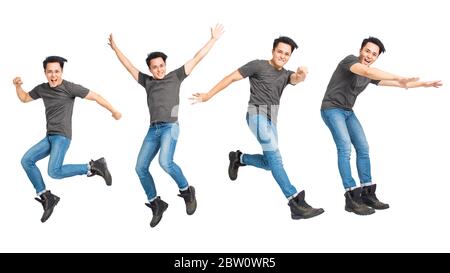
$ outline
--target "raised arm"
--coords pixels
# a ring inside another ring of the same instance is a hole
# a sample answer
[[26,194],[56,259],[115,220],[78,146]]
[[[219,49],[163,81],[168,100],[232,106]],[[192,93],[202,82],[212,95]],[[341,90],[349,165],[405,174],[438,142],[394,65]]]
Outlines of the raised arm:
[[215,43],[220,37],[224,32],[224,29],[222,25],[218,24],[214,27],[216,28],[211,28],[211,37],[209,41],[195,54],[195,56],[184,65],[185,71],[186,74],[189,75],[195,67],[203,58],[210,50]]
[[303,66],[302,67],[298,67],[297,71],[295,73],[291,74],[290,79],[290,84],[295,85],[305,80],[306,77],[308,73],[308,71],[307,67]]
[[433,87],[437,88],[441,86],[442,86],[442,82],[440,80],[430,81],[421,82],[423,81],[408,82],[406,85],[407,86],[402,86],[399,82],[395,81],[382,80],[378,85],[383,86],[388,86],[399,87],[409,89],[407,88],[427,87]]
[[200,102],[206,102],[218,93],[227,87],[232,83],[239,80],[243,79],[243,77],[238,70],[237,70],[232,73],[224,78],[212,88],[209,92],[205,93],[194,93],[190,99],[194,101],[193,104]]
[[109,42],[108,44],[116,54],[119,60],[122,64],[133,77],[137,82],[138,80],[139,70],[134,67],[134,66],[128,59],[120,50],[117,46],[113,38],[113,36],[111,33],[109,37]]
[[15,77],[13,80],[13,84],[15,85],[16,91],[17,96],[21,102],[26,103],[32,101],[33,99],[29,94],[29,93],[23,90],[21,86],[23,83],[23,82],[20,77]]
[[120,112],[115,109],[114,108],[109,102],[100,95],[97,93],[93,91],[89,91],[88,95],[84,98],[93,101],[95,101],[100,105],[110,111],[114,119],[119,120],[121,117],[122,116]]

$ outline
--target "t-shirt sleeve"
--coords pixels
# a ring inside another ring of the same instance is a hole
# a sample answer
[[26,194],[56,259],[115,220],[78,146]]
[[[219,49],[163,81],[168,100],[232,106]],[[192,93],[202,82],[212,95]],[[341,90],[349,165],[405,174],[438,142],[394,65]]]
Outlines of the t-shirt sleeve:
[[139,71],[138,78],[138,83],[145,88],[146,86],[146,81],[149,80],[151,81],[153,78],[148,75],[143,73]]
[[75,97],[85,98],[88,94],[90,90],[78,84],[70,83],[71,82],[66,82],[67,86],[67,88],[71,94]]
[[381,80],[371,80],[370,83],[373,84],[378,85],[380,81]]
[[238,69],[239,72],[242,76],[244,78],[251,76],[257,72],[258,67],[257,62],[259,61],[255,60],[253,61],[251,61],[246,64]]
[[182,66],[175,71],[176,74],[178,79],[180,80],[180,83],[182,81],[188,76],[185,71],[184,66],[184,65]]
[[291,75],[295,73],[294,71],[288,70],[286,71],[287,75],[287,83],[284,85],[287,86],[289,84],[294,85],[296,84],[292,84],[290,80]]
[[39,91],[41,87],[41,85],[39,85],[35,87],[29,92],[29,94],[33,100],[35,100],[41,98],[40,93],[39,95]]
[[357,57],[353,55],[349,55],[340,62],[339,66],[346,70],[350,70],[350,67],[356,63],[360,62],[359,61],[358,57]]

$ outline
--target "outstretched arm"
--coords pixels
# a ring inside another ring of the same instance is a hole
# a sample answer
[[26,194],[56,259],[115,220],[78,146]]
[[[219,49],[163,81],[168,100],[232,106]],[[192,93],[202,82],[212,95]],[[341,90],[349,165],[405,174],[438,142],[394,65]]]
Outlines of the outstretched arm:
[[194,101],[193,104],[200,102],[205,102],[227,87],[232,83],[239,80],[243,79],[243,77],[238,70],[234,71],[234,72],[227,76],[218,83],[207,93],[194,93],[190,99]]
[[350,71],[358,75],[369,78],[373,80],[388,81],[394,81],[398,83],[400,87],[408,88],[407,87],[408,83],[411,83],[416,82],[420,79],[416,77],[404,77],[398,76],[394,74],[389,73],[376,68],[369,67],[360,63],[355,63],[357,64],[353,64],[350,68]]
[[291,74],[290,79],[290,83],[293,85],[295,85],[305,80],[306,77],[308,73],[308,71],[307,67],[301,66],[303,67],[298,67],[297,71],[295,73]]
[[110,111],[114,119],[119,120],[121,117],[122,116],[120,112],[113,108],[113,106],[105,99],[100,95],[93,91],[89,91],[88,95],[84,98],[90,100],[95,101],[100,105]]
[[29,93],[23,90],[21,86],[23,83],[20,77],[15,77],[13,80],[13,84],[15,85],[16,89],[16,93],[18,97],[21,102],[26,103],[32,101],[33,99],[29,94]]
[[111,33],[109,37],[109,42],[108,44],[116,54],[119,60],[122,64],[128,71],[133,77],[137,82],[138,80],[138,78],[139,70],[134,67],[134,66],[128,59],[120,50],[117,46],[113,38],[113,36]]
[[408,82],[406,85],[407,86],[403,86],[396,81],[381,80],[378,85],[383,86],[389,86],[400,87],[408,89],[408,88],[425,87],[433,87],[437,88],[441,86],[442,86],[442,82],[440,80],[432,81],[421,82],[423,81]]
[[212,27],[211,30],[211,37],[209,41],[195,54],[195,56],[184,65],[185,71],[186,74],[189,75],[197,64],[203,59],[203,58],[210,50],[215,43],[220,37],[224,32],[223,26],[219,24],[217,24],[214,29]]

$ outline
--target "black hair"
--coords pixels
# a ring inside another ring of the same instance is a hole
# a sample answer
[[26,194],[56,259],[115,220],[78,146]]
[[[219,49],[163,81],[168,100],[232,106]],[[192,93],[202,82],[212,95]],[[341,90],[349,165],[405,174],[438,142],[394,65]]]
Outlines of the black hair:
[[151,67],[150,66],[150,61],[153,59],[160,57],[163,59],[164,63],[166,62],[167,56],[167,55],[161,52],[152,52],[150,53],[149,53],[146,59],[147,66]]
[[296,48],[297,50],[298,46],[294,40],[286,36],[280,36],[280,37],[274,40],[273,45],[273,49],[275,49],[280,42],[283,43],[287,44],[291,46],[291,54]]
[[368,43],[370,42],[378,46],[379,48],[379,54],[384,53],[386,51],[384,46],[383,44],[378,38],[370,36],[369,38],[364,39],[361,45],[361,49]]
[[62,70],[64,66],[64,62],[67,62],[67,59],[64,58],[59,56],[48,56],[43,62],[44,71],[46,68],[48,63],[58,62],[60,65]]

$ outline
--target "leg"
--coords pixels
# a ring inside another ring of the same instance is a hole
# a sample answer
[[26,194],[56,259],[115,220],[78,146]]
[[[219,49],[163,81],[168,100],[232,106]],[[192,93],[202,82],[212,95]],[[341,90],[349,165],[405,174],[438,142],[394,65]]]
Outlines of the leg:
[[186,213],[191,216],[196,211],[197,205],[197,201],[195,195],[195,189],[193,186],[189,186],[188,182],[183,173],[181,169],[173,160],[174,155],[179,134],[179,127],[178,123],[169,123],[162,125],[161,130],[161,145],[159,157],[159,163],[162,168],[174,179],[177,184],[180,194],[177,195],[184,199],[186,207]]
[[179,133],[179,125],[176,123],[168,123],[161,126],[161,145],[159,157],[159,163],[162,168],[166,172],[174,179],[178,186],[179,190],[186,190],[189,186],[187,181],[181,169],[173,160],[174,155],[178,137]]
[[357,158],[356,160],[358,173],[361,184],[367,184],[372,182],[371,171],[370,159],[369,154],[369,146],[365,135],[362,127],[359,121],[353,112],[347,119],[347,126],[350,137],[356,151]]
[[21,163],[27,175],[34,187],[38,195],[46,191],[45,185],[40,171],[36,165],[36,162],[44,158],[50,154],[50,150],[51,146],[47,136],[45,138],[28,150],[24,155],[21,161]]
[[276,126],[271,123],[265,116],[259,115],[247,115],[247,122],[250,129],[261,145],[263,149],[263,155],[244,155],[243,158],[244,164],[248,164],[260,168],[271,170],[272,174],[286,198],[292,198],[297,192],[296,188],[291,183],[284,169],[280,152],[278,148],[277,133]]
[[141,147],[138,157],[135,169],[138,176],[145,192],[149,201],[151,201],[156,198],[156,190],[155,186],[154,181],[149,171],[149,167],[151,162],[156,155],[160,147],[160,142],[157,133],[156,127],[150,127]]
[[352,176],[351,171],[350,161],[351,147],[351,142],[350,135],[348,131],[346,120],[346,116],[350,111],[346,111],[342,109],[334,108],[333,109],[323,110],[321,112],[322,118],[327,126],[331,132],[337,148],[338,158],[338,166],[342,181],[345,189],[351,189],[356,187],[356,183]]
[[63,165],[64,159],[67,151],[70,145],[71,140],[63,136],[59,135],[52,135],[48,137],[51,145],[51,149],[49,161],[48,166],[48,172],[49,176],[55,179],[60,179],[77,175],[82,175],[87,174],[88,170],[88,164],[69,164]]

